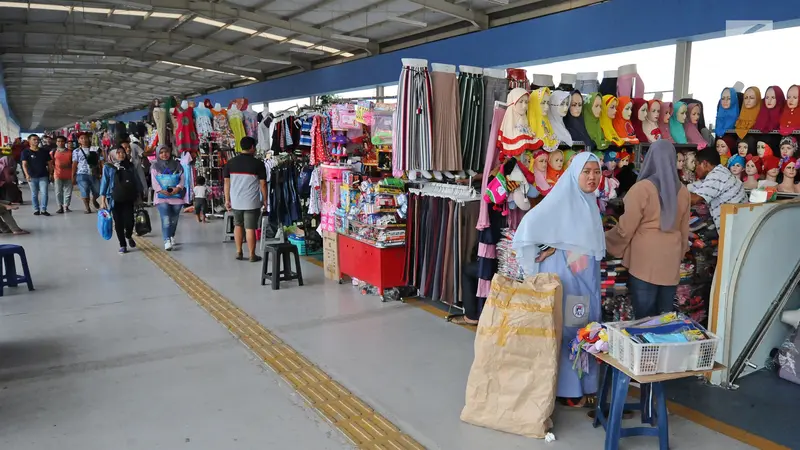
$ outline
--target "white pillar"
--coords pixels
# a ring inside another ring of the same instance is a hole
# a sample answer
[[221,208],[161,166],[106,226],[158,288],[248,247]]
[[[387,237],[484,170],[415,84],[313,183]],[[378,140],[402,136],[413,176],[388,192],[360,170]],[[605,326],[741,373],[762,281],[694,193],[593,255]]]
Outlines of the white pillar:
[[376,102],[380,103],[384,101],[384,94],[385,96],[384,90],[384,86],[377,86],[376,89]]
[[675,68],[673,90],[673,100],[675,101],[688,96],[691,59],[692,42],[688,41],[679,41],[676,46]]

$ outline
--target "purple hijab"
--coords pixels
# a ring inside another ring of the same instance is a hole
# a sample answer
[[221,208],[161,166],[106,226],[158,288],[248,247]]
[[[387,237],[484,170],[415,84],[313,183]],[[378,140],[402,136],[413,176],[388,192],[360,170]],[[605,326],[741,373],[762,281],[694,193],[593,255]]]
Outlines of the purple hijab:
[[678,176],[676,150],[672,143],[664,139],[660,139],[653,143],[646,154],[637,181],[648,180],[654,184],[659,194],[660,204],[660,222],[662,231],[672,231],[676,221],[677,207],[677,196],[681,186]]

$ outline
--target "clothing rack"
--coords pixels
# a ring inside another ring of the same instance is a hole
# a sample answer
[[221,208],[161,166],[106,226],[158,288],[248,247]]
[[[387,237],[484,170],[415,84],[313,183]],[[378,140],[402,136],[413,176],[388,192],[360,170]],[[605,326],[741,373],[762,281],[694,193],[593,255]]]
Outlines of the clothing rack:
[[481,200],[479,196],[472,186],[468,186],[431,182],[422,184],[420,188],[409,188],[409,192],[424,196],[427,196],[450,199],[458,202],[461,204],[468,202]]

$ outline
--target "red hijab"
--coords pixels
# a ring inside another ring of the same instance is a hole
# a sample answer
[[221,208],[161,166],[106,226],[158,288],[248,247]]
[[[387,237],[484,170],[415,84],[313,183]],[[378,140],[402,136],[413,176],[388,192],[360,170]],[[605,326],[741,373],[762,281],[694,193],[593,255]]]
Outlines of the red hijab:
[[765,132],[770,132],[779,129],[780,120],[786,101],[785,96],[781,88],[777,86],[770,86],[765,92],[765,98],[770,89],[774,91],[776,99],[776,106],[770,109],[766,107],[766,102],[764,101],[758,115],[753,129]]
[[642,121],[638,117],[638,112],[641,108],[643,106],[647,105],[647,109],[649,113],[649,103],[645,99],[639,98],[633,98],[633,112],[630,119],[632,124],[635,131],[636,136],[641,143],[648,143],[649,140],[643,129],[643,125]]
[[[790,109],[787,104],[784,108],[780,118],[780,134],[784,136],[790,135],[793,131],[800,130],[800,108]],[[787,90],[787,94],[794,88],[800,91],[800,85],[793,85]]]

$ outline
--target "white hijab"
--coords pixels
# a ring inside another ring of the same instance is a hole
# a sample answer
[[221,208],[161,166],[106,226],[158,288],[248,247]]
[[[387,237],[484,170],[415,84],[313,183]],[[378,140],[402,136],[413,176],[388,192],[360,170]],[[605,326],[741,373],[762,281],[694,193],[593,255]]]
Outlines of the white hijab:
[[600,160],[591,152],[582,152],[576,156],[566,171],[545,198],[523,217],[513,240],[512,247],[516,252],[518,260],[526,274],[535,274],[537,270],[536,258],[539,252],[539,245],[547,245],[556,249],[578,253],[592,257],[599,261],[604,257],[606,252],[605,239],[599,208],[597,204],[595,193],[584,193],[579,186],[579,176],[587,162],[594,161],[600,165]]
[[549,102],[548,117],[554,131],[559,140],[570,146],[573,146],[573,140],[564,123],[564,117],[560,115],[558,111],[562,102],[571,96],[571,93],[566,91],[557,90],[552,92]]

